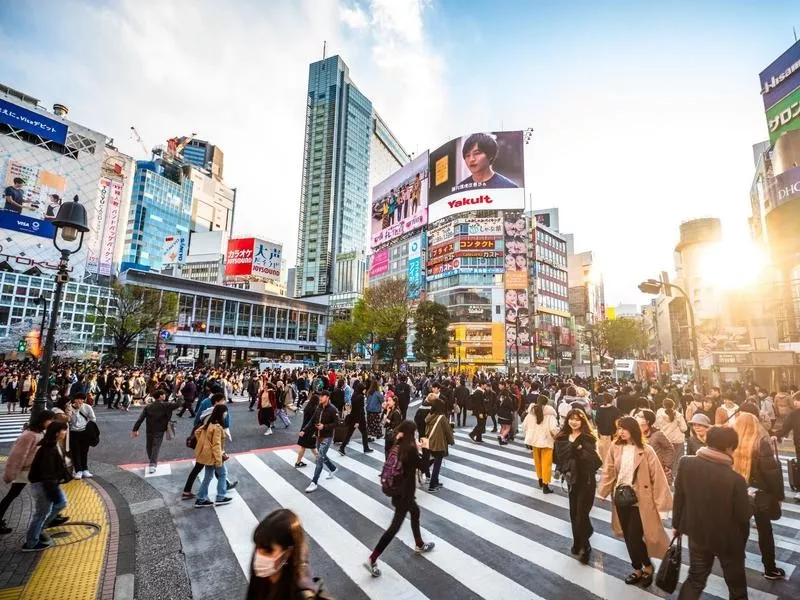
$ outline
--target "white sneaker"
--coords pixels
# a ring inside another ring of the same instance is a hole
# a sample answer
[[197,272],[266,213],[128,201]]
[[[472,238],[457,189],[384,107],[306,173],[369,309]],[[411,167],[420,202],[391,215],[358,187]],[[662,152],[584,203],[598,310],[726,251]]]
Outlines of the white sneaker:
[[318,487],[319,486],[315,483],[311,482],[307,488],[305,490],[306,493],[310,493],[315,491]]
[[334,480],[336,468],[334,471],[329,471],[326,478],[329,480],[333,478]]
[[270,426],[270,428],[268,428],[266,433],[264,434],[267,435],[271,435],[273,434],[273,430]]
[[74,474],[74,479],[79,480],[83,478],[83,473],[79,471]]
[[94,475],[87,470],[82,471],[84,479],[85,478],[92,478],[93,476]]

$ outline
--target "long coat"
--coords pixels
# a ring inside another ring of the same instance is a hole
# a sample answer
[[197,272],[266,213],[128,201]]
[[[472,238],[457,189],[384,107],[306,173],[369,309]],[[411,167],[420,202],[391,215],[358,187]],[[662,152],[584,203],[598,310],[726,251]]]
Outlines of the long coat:
[[[672,495],[666,477],[653,448],[646,444],[643,449],[636,448],[634,463],[634,477],[633,486],[637,496],[639,510],[643,526],[644,537],[649,557],[662,559],[670,544],[659,512],[666,512],[672,509]],[[602,499],[614,493],[623,446],[613,443],[607,456],[603,470],[598,494]],[[612,503],[612,528],[618,537],[623,537],[622,528],[613,501]]]

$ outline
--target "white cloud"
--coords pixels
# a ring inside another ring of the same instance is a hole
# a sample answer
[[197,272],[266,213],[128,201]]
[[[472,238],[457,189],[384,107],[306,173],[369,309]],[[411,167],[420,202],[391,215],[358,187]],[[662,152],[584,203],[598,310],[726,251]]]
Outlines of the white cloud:
[[351,7],[344,6],[340,7],[339,14],[341,21],[353,29],[364,29],[368,24],[368,20],[366,15],[360,6],[355,5]]

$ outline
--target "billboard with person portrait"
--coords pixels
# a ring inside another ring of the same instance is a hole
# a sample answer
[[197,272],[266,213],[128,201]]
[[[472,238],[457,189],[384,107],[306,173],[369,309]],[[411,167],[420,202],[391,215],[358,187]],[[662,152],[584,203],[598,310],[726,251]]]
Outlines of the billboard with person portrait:
[[374,187],[371,205],[371,248],[373,249],[403,235],[414,231],[427,224],[428,190],[428,152],[426,151],[385,180]]
[[528,254],[526,238],[526,222],[522,211],[506,211],[503,217],[504,243],[505,247],[504,258],[504,268],[505,290],[504,294],[505,316],[506,347],[510,352],[519,353],[520,359],[529,357],[531,344],[530,327],[530,311],[528,291]]
[[472,210],[518,210],[524,208],[524,174],[523,131],[509,131],[505,132],[478,132],[452,140],[430,153],[429,163],[430,183],[428,206],[428,221],[432,222]]

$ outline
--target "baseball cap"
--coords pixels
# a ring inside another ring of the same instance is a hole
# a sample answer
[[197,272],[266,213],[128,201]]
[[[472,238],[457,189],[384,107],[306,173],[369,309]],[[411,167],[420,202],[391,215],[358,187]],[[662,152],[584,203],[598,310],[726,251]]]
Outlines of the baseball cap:
[[690,424],[695,424],[708,427],[711,427],[711,422],[709,418],[705,415],[700,413],[695,413],[690,420]]

